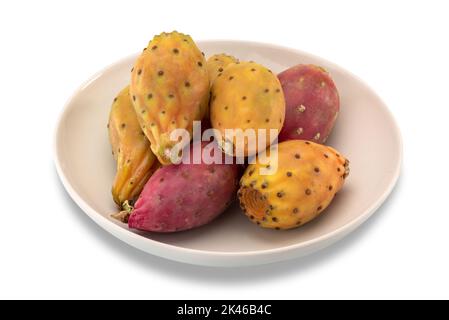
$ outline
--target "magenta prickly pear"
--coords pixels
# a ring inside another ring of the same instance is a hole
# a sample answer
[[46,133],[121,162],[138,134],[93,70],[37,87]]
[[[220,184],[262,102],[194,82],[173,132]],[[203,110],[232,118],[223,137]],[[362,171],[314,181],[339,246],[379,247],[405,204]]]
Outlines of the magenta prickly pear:
[[279,136],[279,141],[302,139],[320,143],[324,143],[331,132],[337,118],[339,111],[339,95],[336,87],[332,79],[327,71],[321,67],[313,65],[298,65],[284,71],[278,75],[283,89],[286,102],[286,120]]
[[200,164],[188,163],[182,163],[178,165],[170,165],[162,167],[155,172],[145,186],[133,209],[128,213],[115,216],[128,223],[129,228],[157,232],[172,232],[186,230],[201,226],[210,222],[222,213],[234,199],[238,181],[238,166],[234,164],[206,164],[202,160]]

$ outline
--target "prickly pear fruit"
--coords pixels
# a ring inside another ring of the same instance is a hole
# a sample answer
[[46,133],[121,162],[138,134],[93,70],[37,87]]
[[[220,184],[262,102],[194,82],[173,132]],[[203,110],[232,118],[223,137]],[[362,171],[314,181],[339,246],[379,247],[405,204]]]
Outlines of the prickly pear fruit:
[[152,150],[163,165],[170,164],[170,149],[179,142],[170,140],[170,133],[175,129],[187,129],[191,135],[193,120],[201,120],[205,114],[208,106],[209,90],[209,81],[205,59],[190,36],[175,32],[155,36],[149,43],[147,47],[138,58],[132,70],[130,90],[135,110],[142,128],[151,143]]
[[216,54],[210,57],[207,61],[207,66],[211,85],[217,77],[221,75],[225,68],[232,63],[236,63],[239,60],[232,56],[222,53],[224,54]]
[[[281,85],[277,77],[267,68],[254,62],[242,62],[229,65],[214,82],[211,89],[211,100],[210,109],[212,126],[222,134],[222,140],[218,142],[225,152],[249,156],[263,150],[275,140],[284,122],[285,114],[285,103]],[[231,140],[224,137],[225,129],[255,129],[255,137],[247,136],[244,145],[236,143],[236,139]],[[262,150],[258,149],[258,129],[266,129],[266,143],[262,145]],[[274,129],[275,135],[270,135],[270,129]]]
[[250,220],[265,228],[288,229],[300,226],[317,217],[330,203],[343,184],[349,173],[349,161],[332,148],[319,144],[303,140],[291,140],[278,144],[278,165],[270,162],[268,169],[273,171],[272,174],[262,175],[258,172],[261,167],[268,167],[259,162],[249,165],[240,181],[241,186],[238,192],[240,203],[242,208]]
[[117,165],[117,172],[113,183],[112,192],[114,201],[121,207],[125,201],[133,201],[138,197],[145,184],[156,167],[157,161],[150,147],[150,143],[143,133],[141,129],[134,110],[129,93],[129,87],[125,87],[114,100],[110,112],[108,125],[109,137],[113,152]]
[[278,75],[283,88],[286,104],[286,120],[283,128],[279,136],[279,141],[298,139],[308,140],[320,143],[324,143],[331,132],[339,112],[339,95],[336,87],[331,77],[327,71],[321,67],[314,65],[298,65],[284,71]]
[[[173,232],[195,228],[208,223],[222,213],[233,200],[238,183],[238,167],[234,164],[206,164],[202,160],[200,164],[185,164],[162,166],[149,180],[137,201],[134,208],[129,215],[115,216],[123,221],[127,221],[130,228],[156,232]],[[221,153],[217,146],[217,152]]]

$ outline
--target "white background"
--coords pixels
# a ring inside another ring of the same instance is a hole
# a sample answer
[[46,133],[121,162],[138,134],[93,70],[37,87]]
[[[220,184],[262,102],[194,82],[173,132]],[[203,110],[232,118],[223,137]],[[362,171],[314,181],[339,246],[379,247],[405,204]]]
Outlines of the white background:
[[[145,1],[97,1],[0,1],[0,137],[1,141],[0,174],[1,215],[0,222],[0,298],[7,298],[257,298],[270,299],[323,298],[449,298],[449,195],[448,111],[449,105],[449,9],[446,1],[311,1],[307,2],[293,1]],[[66,100],[79,85],[99,69],[123,57],[142,49],[154,34],[175,29],[190,34],[195,39],[242,39],[274,43],[300,49],[323,57],[355,73],[376,90],[393,112],[403,134],[405,155],[402,175],[395,190],[379,211],[358,230],[337,244],[303,259],[272,265],[242,269],[218,269],[190,266],[168,261],[142,253],[122,243],[96,226],[71,200],[58,180],[53,163],[52,147],[55,124]]]

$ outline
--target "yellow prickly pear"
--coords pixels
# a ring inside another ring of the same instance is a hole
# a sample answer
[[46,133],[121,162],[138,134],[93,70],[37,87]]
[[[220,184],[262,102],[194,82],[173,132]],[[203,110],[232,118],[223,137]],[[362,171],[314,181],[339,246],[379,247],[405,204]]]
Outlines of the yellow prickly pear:
[[[330,203],[336,194],[342,187],[349,172],[349,161],[332,148],[312,142],[301,140],[290,140],[278,144],[278,163],[261,164],[258,160],[255,164],[249,165],[240,181],[241,186],[238,193],[239,200],[242,208],[250,220],[265,228],[288,229],[300,226],[317,217]],[[273,170],[272,174],[262,175],[258,171],[262,168]]]
[[[211,96],[210,113],[212,126],[222,134],[222,140],[217,142],[227,154],[232,147],[231,154],[250,156],[262,151],[273,142],[282,127],[285,116],[285,102],[281,85],[277,77],[267,68],[254,62],[242,62],[229,65],[214,82],[211,89]],[[225,129],[254,129],[255,136],[245,138],[244,143],[236,143],[236,139],[231,140],[225,137]],[[261,150],[257,147],[259,142],[257,137],[259,129],[266,129],[266,138]],[[275,135],[270,135],[270,129],[274,129]]]
[[108,125],[109,137],[112,148],[112,152],[117,164],[117,172],[113,183],[112,192],[114,201],[121,207],[125,201],[132,201],[136,200],[148,179],[157,167],[158,163],[150,147],[150,143],[142,131],[138,121],[130,98],[129,87],[125,87],[114,100],[111,108]]
[[170,164],[170,150],[179,142],[170,140],[170,133],[175,129],[185,129],[192,135],[193,120],[201,120],[207,111],[209,94],[209,80],[205,58],[190,36],[175,32],[170,33],[163,33],[154,37],[149,43],[147,47],[138,58],[132,70],[130,89],[131,96],[137,116],[143,131],[150,141],[152,150],[163,165]]
[[224,54],[216,54],[210,57],[207,61],[207,66],[209,75],[210,83],[212,84],[217,77],[222,75],[222,73],[226,67],[232,63],[236,63],[239,60],[232,56],[222,53]]

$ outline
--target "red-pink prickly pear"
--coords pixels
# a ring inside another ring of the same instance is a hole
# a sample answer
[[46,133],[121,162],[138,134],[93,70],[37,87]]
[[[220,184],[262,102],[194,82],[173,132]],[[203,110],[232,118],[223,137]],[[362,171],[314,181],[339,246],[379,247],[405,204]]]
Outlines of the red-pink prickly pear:
[[331,132],[339,112],[339,95],[336,87],[331,77],[327,71],[321,67],[314,65],[298,65],[284,71],[278,75],[283,88],[286,104],[286,119],[279,137],[279,141],[298,139],[308,140],[320,143],[324,143]]
[[[173,232],[191,229],[208,223],[221,214],[234,199],[238,181],[238,166],[234,164],[207,164],[202,161],[199,165],[194,163],[163,166],[155,172],[146,185],[130,214],[123,213],[114,217],[127,221],[130,228],[155,232]],[[206,150],[204,142],[202,151]],[[222,153],[217,148],[221,158]]]

